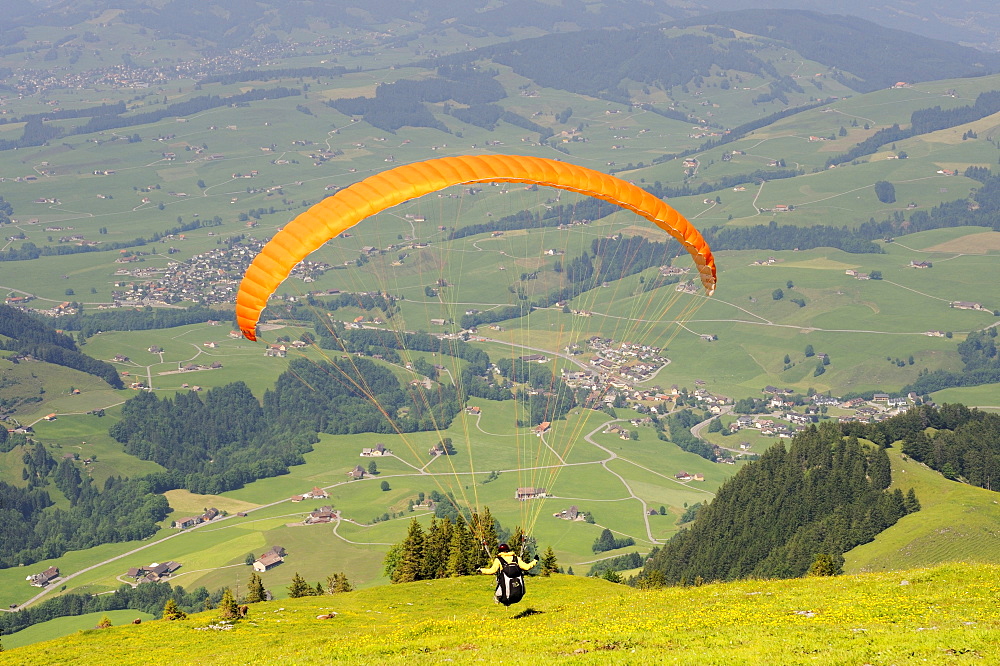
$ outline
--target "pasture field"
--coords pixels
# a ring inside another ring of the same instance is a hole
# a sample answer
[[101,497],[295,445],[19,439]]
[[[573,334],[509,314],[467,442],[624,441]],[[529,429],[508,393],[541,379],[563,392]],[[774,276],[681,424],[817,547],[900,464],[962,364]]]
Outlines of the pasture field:
[[[528,579],[526,601],[509,609],[494,609],[488,599],[494,581],[489,577],[469,577],[387,586],[350,593],[251,604],[249,617],[229,631],[197,631],[218,621],[218,611],[206,611],[179,621],[159,621],[79,633],[29,648],[19,648],[0,655],[0,663],[58,664],[95,652],[120,664],[188,664],[193,653],[204,663],[334,662],[403,664],[468,663],[502,660],[513,651],[529,652],[545,660],[568,658],[579,663],[759,663],[762,655],[780,654],[790,664],[813,661],[859,663],[881,658],[903,665],[951,661],[958,663],[995,660],[998,656],[997,565],[954,564],[887,573],[785,580],[753,580],[641,591],[596,579],[563,575]],[[333,620],[316,619],[333,612]]]

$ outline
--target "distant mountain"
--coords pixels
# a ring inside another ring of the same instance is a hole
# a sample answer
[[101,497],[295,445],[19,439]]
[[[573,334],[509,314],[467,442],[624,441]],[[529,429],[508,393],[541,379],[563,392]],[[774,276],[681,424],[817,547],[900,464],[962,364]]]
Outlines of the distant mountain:
[[890,28],[992,51],[1000,51],[1000,6],[985,0],[954,0],[945,4],[928,0],[889,0],[883,3],[861,3],[857,0],[702,0],[696,4],[675,0],[343,0],[334,3],[315,0],[128,0],[7,0],[4,4],[4,20],[0,30],[0,42],[4,31],[34,25],[72,25],[108,10],[123,10],[126,19],[168,38],[194,38],[226,46],[242,43],[249,38],[259,39],[265,32],[307,28],[317,20],[332,26],[370,27],[405,22],[424,33],[450,27],[476,36],[508,36],[520,28],[534,28],[548,33],[601,28],[628,28],[708,15],[721,11],[752,12],[793,9],[802,9],[855,16]]
[[991,73],[1000,70],[1000,55],[986,53],[950,42],[915,35],[901,30],[886,28],[861,18],[799,10],[770,9],[727,12],[698,17],[679,22],[680,26],[717,25],[783,42],[807,58],[854,75],[859,81],[843,81],[861,93],[889,86],[898,81],[921,81],[973,76]]
[[730,10],[799,9],[857,16],[884,26],[942,40],[946,40],[992,51],[1000,50],[1000,5],[989,0],[954,0],[950,2],[938,2],[934,0],[886,0],[882,2],[863,2],[859,0],[702,0],[695,5],[699,14]]
[[[984,53],[971,48],[889,29],[855,17],[823,15],[815,12],[784,10],[726,12],[666,24],[681,27],[707,26],[706,33],[671,36],[658,26],[621,30],[589,30],[550,35],[485,47],[474,52],[450,57],[448,63],[488,58],[542,85],[587,95],[627,102],[626,80],[663,88],[687,84],[693,79],[710,76],[713,67],[751,73],[774,81],[778,92],[802,91],[793,80],[781,76],[769,60],[756,54],[775,41],[831,69],[834,78],[860,93],[888,87],[899,81],[912,82],[981,75],[1000,71],[1000,55]],[[756,40],[742,33],[760,36]]]

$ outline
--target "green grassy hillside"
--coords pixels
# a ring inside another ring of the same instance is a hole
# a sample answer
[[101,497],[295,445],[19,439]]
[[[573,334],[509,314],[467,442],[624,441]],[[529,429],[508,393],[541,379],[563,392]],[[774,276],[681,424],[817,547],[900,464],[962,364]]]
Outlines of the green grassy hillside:
[[[1000,587],[1000,566],[955,564],[902,572],[779,581],[755,581],[642,591],[598,580],[564,576],[528,580],[528,598],[509,609],[491,604],[492,577],[464,578],[383,587],[340,595],[285,600],[251,605],[248,618],[225,630],[217,624],[217,611],[209,611],[175,622],[162,621],[94,630],[0,654],[0,664],[114,663],[119,664],[266,664],[355,663],[400,664],[495,662],[529,659],[534,663],[570,659],[575,663],[610,664],[677,664],[836,663],[840,664],[995,663],[1000,657],[1000,611],[995,603]],[[316,618],[333,612],[331,620]]]
[[893,487],[905,491],[913,487],[921,503],[921,510],[903,518],[895,525],[878,535],[874,541],[862,545],[845,554],[845,570],[849,572],[888,571],[958,560],[989,562],[997,562],[1000,555],[1000,500],[995,492],[945,479],[941,474],[905,456],[897,449],[887,449],[892,463]]

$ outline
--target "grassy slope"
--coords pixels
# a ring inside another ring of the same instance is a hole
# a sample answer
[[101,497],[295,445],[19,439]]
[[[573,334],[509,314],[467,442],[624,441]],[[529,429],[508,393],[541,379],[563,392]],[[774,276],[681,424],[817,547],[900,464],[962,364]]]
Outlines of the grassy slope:
[[995,492],[946,480],[942,475],[905,456],[897,449],[888,449],[893,468],[893,487],[907,491],[913,487],[922,506],[919,512],[906,516],[871,542],[858,547],[846,554],[845,571],[856,572],[894,570],[956,560],[997,562],[1000,555],[1000,503]]
[[[997,566],[953,564],[930,569],[834,578],[744,582],[641,591],[593,579],[564,576],[529,580],[526,601],[509,609],[489,604],[492,578],[464,578],[376,588],[334,597],[313,597],[252,605],[249,618],[230,631],[200,630],[216,620],[215,610],[175,622],[160,621],[103,630],[87,630],[70,637],[0,654],[0,664],[52,664],[93,660],[99,651],[103,663],[144,664],[205,663],[377,663],[381,664],[502,661],[514,654],[531,654],[536,662],[568,656],[576,663],[743,664],[774,660],[784,664],[825,663],[986,663],[1000,658],[1000,612],[995,604],[1000,570]],[[332,620],[317,620],[316,615],[337,612]]]

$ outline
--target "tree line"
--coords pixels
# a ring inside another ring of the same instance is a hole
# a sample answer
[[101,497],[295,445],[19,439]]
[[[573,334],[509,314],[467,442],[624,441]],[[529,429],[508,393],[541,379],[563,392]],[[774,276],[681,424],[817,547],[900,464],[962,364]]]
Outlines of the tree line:
[[[199,96],[183,102],[167,105],[162,108],[132,115],[122,115],[115,113],[91,115],[88,122],[73,128],[71,134],[84,134],[153,123],[166,118],[188,116],[214,108],[236,104],[248,104],[253,101],[299,95],[302,91],[281,87],[266,89],[256,89],[240,94],[224,97],[213,95]],[[63,130],[58,127],[44,124],[41,116],[33,116],[26,122],[21,138],[0,140],[0,151],[41,145],[63,135]]]
[[129,609],[145,612],[158,618],[162,615],[164,607],[171,599],[178,607],[190,612],[199,612],[212,605],[211,596],[205,587],[200,587],[188,593],[179,585],[174,587],[165,582],[140,584],[136,588],[126,584],[121,586],[111,594],[96,595],[75,593],[65,593],[11,613],[0,613],[0,634],[4,635],[13,633],[30,626],[60,617],[81,615],[96,612]]
[[1000,415],[969,408],[960,404],[946,404],[939,407],[924,405],[912,408],[905,413],[875,424],[843,424],[845,433],[869,439],[884,447],[899,442],[902,452],[942,473],[946,478],[963,481],[990,490],[1000,490]]
[[217,216],[212,220],[195,220],[161,232],[156,232],[149,238],[138,237],[127,241],[120,241],[102,242],[98,245],[62,245],[37,247],[33,242],[24,242],[19,249],[11,247],[4,252],[0,252],[0,261],[11,261],[32,260],[44,256],[61,256],[82,253],[115,251],[143,246],[160,240],[165,237],[203,228],[218,226],[222,224],[222,219]]
[[843,563],[842,553],[870,540],[904,515],[920,508],[912,489],[906,496],[899,489],[888,491],[891,477],[890,461],[882,448],[862,445],[856,436],[845,437],[839,427],[832,422],[809,427],[793,439],[788,449],[779,442],[724,483],[711,503],[700,510],[694,524],[676,534],[661,548],[655,549],[639,580],[676,584],[755,577],[785,578],[803,576],[820,553],[830,557],[838,569]]
[[874,154],[883,146],[916,136],[976,121],[989,115],[1000,112],[1000,90],[980,93],[973,104],[943,111],[940,106],[917,110],[911,114],[909,129],[901,129],[898,124],[879,130],[844,154],[829,158],[826,163],[827,167],[850,162],[864,156]]
[[187,308],[155,308],[148,306],[139,309],[123,308],[86,313],[81,312],[54,318],[53,322],[63,330],[79,331],[84,337],[90,337],[102,331],[129,331],[162,329],[212,321],[225,314],[199,305],[195,305]]
[[947,388],[963,386],[974,386],[1000,382],[1000,358],[995,341],[998,334],[996,326],[984,330],[970,332],[965,340],[957,346],[960,357],[964,363],[964,367],[958,371],[936,370],[922,373],[916,380],[901,389],[903,395],[911,391],[920,395],[924,395]]

